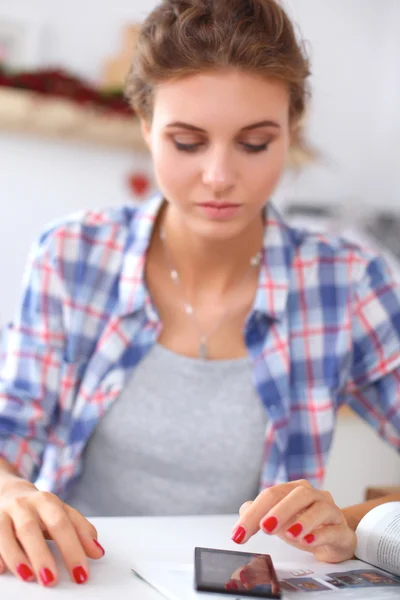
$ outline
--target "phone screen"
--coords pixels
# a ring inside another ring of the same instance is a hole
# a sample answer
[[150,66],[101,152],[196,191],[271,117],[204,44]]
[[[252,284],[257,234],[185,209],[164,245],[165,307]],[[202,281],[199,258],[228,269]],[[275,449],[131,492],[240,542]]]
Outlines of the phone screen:
[[195,552],[195,584],[196,590],[201,591],[262,598],[281,598],[280,588],[270,555],[233,551],[220,550],[196,547]]

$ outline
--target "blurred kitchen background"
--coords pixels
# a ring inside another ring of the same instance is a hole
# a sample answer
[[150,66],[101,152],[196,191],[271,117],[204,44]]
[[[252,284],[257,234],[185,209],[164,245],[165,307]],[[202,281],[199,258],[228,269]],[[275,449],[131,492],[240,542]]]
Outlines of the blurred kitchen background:
[[[121,97],[121,83],[133,50],[136,26],[156,4],[156,0],[81,1],[57,2],[53,0],[0,0],[0,326],[11,319],[18,299],[22,274],[30,246],[46,223],[76,210],[114,205],[141,200],[155,191],[151,165],[140,138],[135,117],[128,113]],[[308,138],[319,154],[318,162],[302,164],[297,170],[291,164],[274,200],[292,221],[321,229],[337,230],[354,239],[378,248],[385,253],[396,272],[400,274],[400,0],[286,0],[285,5],[298,24],[311,55],[313,99],[307,122]],[[400,460],[397,454],[382,442],[353,414],[344,412],[340,417],[326,484],[340,506],[361,501],[367,488],[400,485]]]

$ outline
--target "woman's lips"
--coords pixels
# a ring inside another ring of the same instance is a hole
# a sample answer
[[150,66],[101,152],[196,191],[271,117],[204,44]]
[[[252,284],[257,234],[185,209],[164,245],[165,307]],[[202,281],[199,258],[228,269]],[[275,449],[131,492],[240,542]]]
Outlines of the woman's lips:
[[200,207],[207,217],[214,219],[229,219],[235,216],[239,211],[241,207],[241,204],[225,203],[204,203],[197,205]]

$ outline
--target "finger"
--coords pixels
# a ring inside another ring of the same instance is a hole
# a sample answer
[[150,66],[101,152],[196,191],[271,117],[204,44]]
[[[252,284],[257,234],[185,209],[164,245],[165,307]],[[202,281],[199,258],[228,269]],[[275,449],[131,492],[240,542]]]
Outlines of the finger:
[[250,568],[246,565],[240,572],[239,577],[241,582],[246,589],[249,589],[254,586],[255,583],[254,570]]
[[[24,581],[33,581],[36,574],[36,579],[44,585],[54,584],[56,581],[56,571],[53,559],[41,532],[37,519],[30,511],[18,505],[13,508],[13,516],[3,513],[0,518],[0,553],[4,562],[9,570],[20,579]],[[36,554],[32,556],[29,550],[30,545],[29,540],[36,537],[37,542],[35,548]],[[49,576],[50,570],[48,569],[52,569],[52,577]],[[40,538],[42,539],[42,546],[40,545]]]
[[242,516],[247,510],[251,505],[253,501],[248,501],[244,503],[243,503],[240,508],[239,511],[239,515]]
[[314,488],[310,487],[304,487],[300,486],[293,489],[277,504],[268,512],[263,516],[260,522],[260,527],[266,534],[279,534],[288,528],[295,518],[314,503],[321,493]]
[[294,489],[269,512],[260,522],[260,527],[265,533],[269,534],[273,533],[278,535],[286,533],[291,537],[296,538],[302,534],[306,534],[322,524],[332,524],[337,523],[344,519],[343,515],[328,492],[319,491],[312,487],[303,487],[301,486]]
[[86,582],[89,576],[89,569],[87,556],[82,545],[72,522],[64,507],[64,503],[52,494],[45,492],[40,492],[41,498],[35,499],[35,506],[39,516],[46,529],[57,546],[69,571],[72,581],[78,584],[82,584]]
[[80,513],[75,509],[65,504],[64,507],[75,529],[80,542],[87,556],[92,559],[99,559],[103,557],[105,553],[104,549],[98,541],[98,536],[96,528]]
[[0,574],[6,573],[7,568],[16,576],[24,581],[33,581],[35,578],[34,574],[27,557],[15,539],[12,522],[11,518],[4,513],[0,515],[0,551],[8,558],[7,562],[0,556]]
[[292,521],[285,525],[285,527],[282,531],[289,539],[298,539],[306,536],[323,525],[338,525],[344,522],[343,514],[337,506],[329,503],[324,500],[321,500],[316,502]]
[[243,585],[240,581],[233,579],[231,579],[226,582],[225,587],[226,590],[243,590],[245,589]]
[[[240,517],[233,529],[232,540],[239,544],[245,542],[260,529],[260,522],[263,518],[268,513],[294,489],[297,487],[308,488],[313,488],[307,481],[298,481],[281,484],[263,490]],[[264,525],[273,532],[276,527],[278,522],[271,512],[270,521]]]
[[318,560],[334,563],[344,561],[353,557],[357,541],[354,531],[350,530],[345,523],[338,525],[330,525],[321,527],[299,540],[299,544],[301,543],[304,549],[310,550]]

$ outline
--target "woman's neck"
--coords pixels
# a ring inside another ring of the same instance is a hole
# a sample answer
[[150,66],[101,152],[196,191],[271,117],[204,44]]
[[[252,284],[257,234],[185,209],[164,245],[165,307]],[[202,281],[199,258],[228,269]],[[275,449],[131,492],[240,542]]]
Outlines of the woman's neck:
[[[187,292],[191,295],[206,287],[218,294],[222,295],[237,285],[249,268],[251,259],[257,255],[262,248],[264,233],[264,223],[262,215],[249,224],[247,228],[234,238],[222,240],[212,240],[196,235],[186,226],[184,221],[173,207],[167,205],[163,210],[156,228],[156,234],[160,241],[161,229],[165,235],[164,244],[176,270]],[[159,241],[161,252],[166,250],[162,248],[163,243]]]

